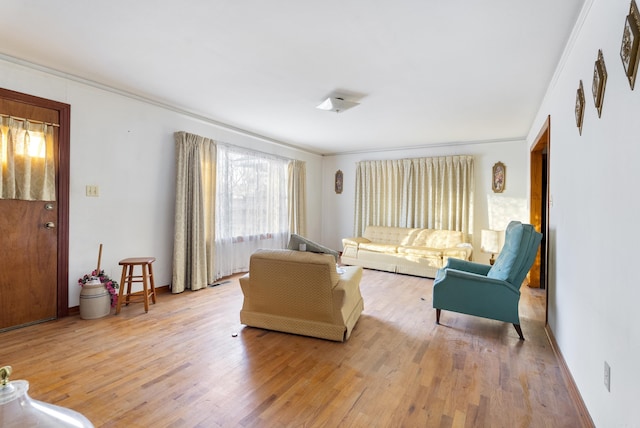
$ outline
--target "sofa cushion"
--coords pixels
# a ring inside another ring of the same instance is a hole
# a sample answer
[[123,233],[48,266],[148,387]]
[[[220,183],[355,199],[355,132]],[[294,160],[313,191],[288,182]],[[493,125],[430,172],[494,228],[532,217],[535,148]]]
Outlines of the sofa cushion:
[[397,253],[398,245],[394,244],[385,244],[373,242],[368,243],[362,243],[359,245],[359,249],[364,250],[385,253]]
[[420,229],[397,227],[375,226],[367,226],[362,236],[372,242],[385,244],[404,245],[413,245],[411,244],[415,239],[416,235],[420,232]]
[[434,257],[441,258],[443,255],[443,251],[439,249],[424,247],[418,247],[413,246],[409,247],[398,247],[398,253],[402,254],[406,254],[415,255],[423,257]]
[[419,247],[440,248],[447,248],[454,247],[458,244],[464,242],[462,232],[445,230],[423,229],[417,234],[411,245]]
[[452,248],[443,250],[443,263],[447,264],[445,259],[454,258],[454,259],[467,260],[470,258],[471,253],[471,249],[463,247],[458,247],[456,248]]
[[352,246],[357,247],[361,243],[366,243],[370,242],[368,239],[360,237],[350,237],[348,238],[344,238],[342,239],[343,247]]

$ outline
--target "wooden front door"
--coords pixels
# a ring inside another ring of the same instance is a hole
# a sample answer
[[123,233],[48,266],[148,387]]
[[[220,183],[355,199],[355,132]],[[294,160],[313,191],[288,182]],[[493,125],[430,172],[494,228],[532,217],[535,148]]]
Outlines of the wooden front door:
[[[56,201],[31,201],[11,199],[0,199],[0,306],[0,331],[44,321],[66,315],[68,311],[68,229],[66,216],[68,201],[68,159],[61,163],[67,169],[66,174],[62,174],[62,183],[67,189],[61,196],[60,187],[60,133],[64,136],[68,146],[68,132],[56,127],[54,133],[56,160]],[[61,123],[61,117],[68,123],[68,105],[56,103],[0,89],[0,114],[50,123]],[[64,278],[64,284],[59,283]]]
[[[0,200],[0,231],[0,291],[3,308],[0,312],[0,330],[52,319],[56,318],[57,300],[57,238],[55,228],[57,221],[56,202],[9,200]],[[51,223],[49,229],[44,225]],[[48,209],[45,205],[50,205],[52,209]]]

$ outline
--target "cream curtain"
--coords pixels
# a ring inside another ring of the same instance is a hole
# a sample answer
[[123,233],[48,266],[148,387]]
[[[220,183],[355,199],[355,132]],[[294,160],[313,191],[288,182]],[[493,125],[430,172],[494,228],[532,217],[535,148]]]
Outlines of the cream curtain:
[[430,228],[462,231],[467,237],[473,231],[473,206],[474,184],[473,156],[448,156],[442,157],[358,162],[356,170],[356,202],[354,231],[360,237],[367,225]]
[[54,130],[53,125],[40,123],[32,123],[26,120],[2,116],[0,124],[0,169],[1,173],[0,190],[0,199],[12,199],[52,201],[56,200]]
[[306,236],[306,166],[305,161],[293,160],[288,163],[288,200],[289,222],[289,232],[297,234],[302,236]]
[[382,160],[380,161],[365,161],[357,163],[356,174],[356,198],[355,231],[359,237],[368,225],[378,225],[406,227],[407,218],[406,208],[410,169],[410,162],[406,160]]
[[179,293],[187,289],[196,290],[204,288],[215,281],[214,267],[215,245],[215,200],[216,178],[216,144],[213,140],[184,132],[174,133],[176,153],[176,194],[173,267],[172,293]]

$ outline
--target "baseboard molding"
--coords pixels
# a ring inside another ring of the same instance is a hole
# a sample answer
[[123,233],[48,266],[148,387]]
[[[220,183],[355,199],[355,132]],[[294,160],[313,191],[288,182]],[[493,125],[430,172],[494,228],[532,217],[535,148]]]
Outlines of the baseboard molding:
[[568,389],[570,397],[575,406],[580,418],[580,426],[587,428],[596,428],[593,421],[584,402],[571,373],[561,352],[551,329],[547,323],[545,326],[545,331],[553,351],[559,363],[560,369]]

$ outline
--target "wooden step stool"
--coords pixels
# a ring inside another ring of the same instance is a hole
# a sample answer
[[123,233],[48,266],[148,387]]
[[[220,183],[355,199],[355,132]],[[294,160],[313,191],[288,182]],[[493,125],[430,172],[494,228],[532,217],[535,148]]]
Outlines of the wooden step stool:
[[[151,297],[152,303],[156,304],[156,297],[153,273],[152,264],[156,259],[153,257],[140,257],[136,258],[125,258],[118,263],[122,266],[122,273],[118,299],[116,307],[116,316],[120,311],[124,299],[124,304],[144,302],[145,313],[149,311],[149,298]],[[142,283],[143,287],[142,291],[132,293],[132,283]],[[134,266],[141,266],[142,270],[142,275],[134,275]],[[126,294],[124,293],[125,283],[127,288]]]

